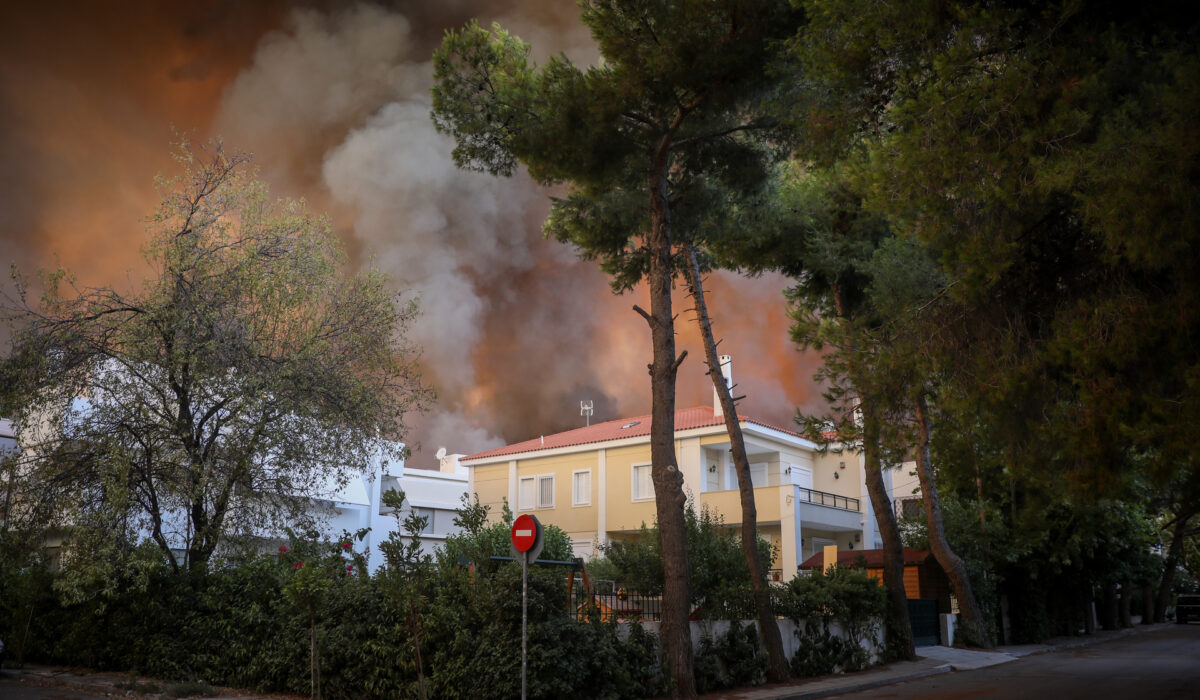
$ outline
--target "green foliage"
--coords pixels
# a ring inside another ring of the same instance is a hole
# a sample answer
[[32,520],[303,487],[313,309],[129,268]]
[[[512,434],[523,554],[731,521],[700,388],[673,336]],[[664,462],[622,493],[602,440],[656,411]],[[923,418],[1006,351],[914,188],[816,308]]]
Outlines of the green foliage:
[[[221,548],[230,553],[239,535],[303,518],[306,501],[380,452],[394,451],[404,413],[428,399],[403,334],[417,310],[390,291],[388,281],[378,270],[345,276],[346,256],[327,219],[309,215],[301,202],[271,200],[265,185],[252,177],[246,156],[226,154],[221,147],[193,148],[184,143],[176,153],[184,174],[160,183],[163,199],[150,219],[145,255],[150,273],[141,290],[127,293],[110,288],[81,288],[62,270],[49,274],[41,302],[30,307],[21,288],[19,307],[5,309],[17,319],[12,355],[0,367],[17,424],[46,427],[46,434],[23,445],[9,520],[26,525],[71,523],[70,547],[81,596],[146,564],[138,548],[140,533],[147,532],[167,567],[204,570]],[[186,549],[180,563],[171,549]]]
[[856,670],[862,667],[862,648],[853,648],[848,641],[832,633],[828,627],[813,625],[797,629],[796,633],[799,643],[795,654],[790,662],[790,669],[793,676],[800,678],[828,675],[841,670]]
[[828,571],[814,571],[810,575],[794,577],[784,589],[776,606],[778,612],[796,622],[798,635],[802,642],[792,663],[794,673],[804,676],[829,673],[836,667],[842,670],[858,670],[867,666],[870,656],[863,644],[871,642],[886,611],[886,593],[877,580],[867,576],[864,571],[836,566]]
[[[53,593],[54,575],[35,565],[0,570],[7,595],[0,602],[0,631],[13,653],[24,652],[25,659],[130,673],[132,678],[207,682],[262,691],[308,694],[314,685],[309,669],[315,647],[321,697],[491,697],[519,693],[521,593],[521,567],[509,562],[469,572],[444,556],[390,559],[390,565],[369,577],[362,555],[353,548],[358,535],[327,539],[308,532],[295,534],[277,554],[191,576],[174,574],[159,562],[138,586],[124,579],[104,596],[67,600]],[[529,571],[530,697],[642,698],[667,692],[657,639],[637,625],[624,633],[615,623],[579,622],[568,608],[564,571],[533,566]],[[16,562],[27,547],[7,541],[0,554]],[[26,621],[30,621],[28,645],[18,643]]]
[[729,688],[760,685],[765,682],[768,659],[761,646],[757,629],[753,623],[743,625],[737,620],[730,622],[728,630],[715,638],[708,636],[701,637],[700,649],[695,658],[695,670],[697,691],[703,693]]
[[[699,612],[710,619],[738,619],[753,615],[748,568],[741,547],[740,530],[726,524],[722,515],[704,507],[698,515],[694,508],[687,508],[685,515],[692,603],[700,606]],[[661,544],[657,529],[643,525],[639,534],[627,540],[614,540],[602,548],[604,559],[588,566],[594,576],[614,579],[621,586],[649,596],[661,593],[663,585],[663,572]],[[760,537],[758,543],[765,569],[769,570],[775,554],[769,543]]]
[[[490,557],[512,557],[511,534],[513,515],[505,502],[502,519],[487,526],[486,521],[488,507],[479,504],[476,495],[476,502],[472,505],[464,494],[463,499],[465,511],[461,508],[455,522],[470,526],[460,533],[449,535],[439,555],[442,565],[454,565],[460,562],[470,562],[483,567],[491,567]],[[566,532],[556,525],[542,523],[544,547],[538,558],[544,560],[569,561],[575,557],[570,539]]]

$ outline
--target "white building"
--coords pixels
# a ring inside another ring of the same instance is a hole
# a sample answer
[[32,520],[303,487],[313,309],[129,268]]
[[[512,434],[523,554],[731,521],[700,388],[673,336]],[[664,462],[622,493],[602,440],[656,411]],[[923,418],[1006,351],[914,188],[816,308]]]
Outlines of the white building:
[[[407,468],[404,462],[392,463],[377,459],[371,469],[353,477],[345,487],[335,490],[328,498],[315,500],[325,508],[317,514],[328,520],[325,531],[339,535],[343,530],[353,533],[364,528],[371,528],[363,544],[369,551],[368,563],[372,571],[385,564],[383,554],[378,545],[398,530],[403,531],[399,524],[412,511],[426,518],[426,528],[421,532],[422,552],[429,554],[444,543],[447,537],[460,531],[453,523],[468,487],[468,470],[459,464],[460,454],[447,455],[440,449],[438,469]],[[383,494],[390,490],[402,491],[406,497],[398,520],[390,508],[383,504]]]

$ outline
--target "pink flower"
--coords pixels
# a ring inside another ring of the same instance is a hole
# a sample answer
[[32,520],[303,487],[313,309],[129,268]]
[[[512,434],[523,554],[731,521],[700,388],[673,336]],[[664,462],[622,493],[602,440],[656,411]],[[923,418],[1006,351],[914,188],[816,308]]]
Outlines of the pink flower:
[[353,565],[347,565],[346,569],[348,573],[353,571]]
[[281,545],[278,550],[280,554],[284,554],[291,550],[285,545]]
[[352,544],[351,542],[346,542],[342,545],[344,550],[348,550],[351,548]]
[[296,570],[302,567],[303,567],[304,563],[301,561],[297,561],[293,566],[293,570]]

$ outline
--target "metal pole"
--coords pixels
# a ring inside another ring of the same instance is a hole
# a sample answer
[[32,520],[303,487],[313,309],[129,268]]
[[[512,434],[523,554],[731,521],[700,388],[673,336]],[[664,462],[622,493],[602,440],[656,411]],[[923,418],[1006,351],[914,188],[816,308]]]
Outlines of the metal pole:
[[522,554],[522,685],[521,696],[522,700],[526,700],[527,694],[527,587],[527,577],[528,551]]

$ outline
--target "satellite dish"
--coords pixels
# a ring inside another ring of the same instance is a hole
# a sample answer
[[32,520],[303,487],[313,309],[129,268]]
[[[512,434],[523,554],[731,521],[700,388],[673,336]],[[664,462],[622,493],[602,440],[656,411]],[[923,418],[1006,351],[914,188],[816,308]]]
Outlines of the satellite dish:
[[439,460],[439,461],[443,459],[446,455],[447,451],[445,447],[439,447],[435,454],[435,458]]

